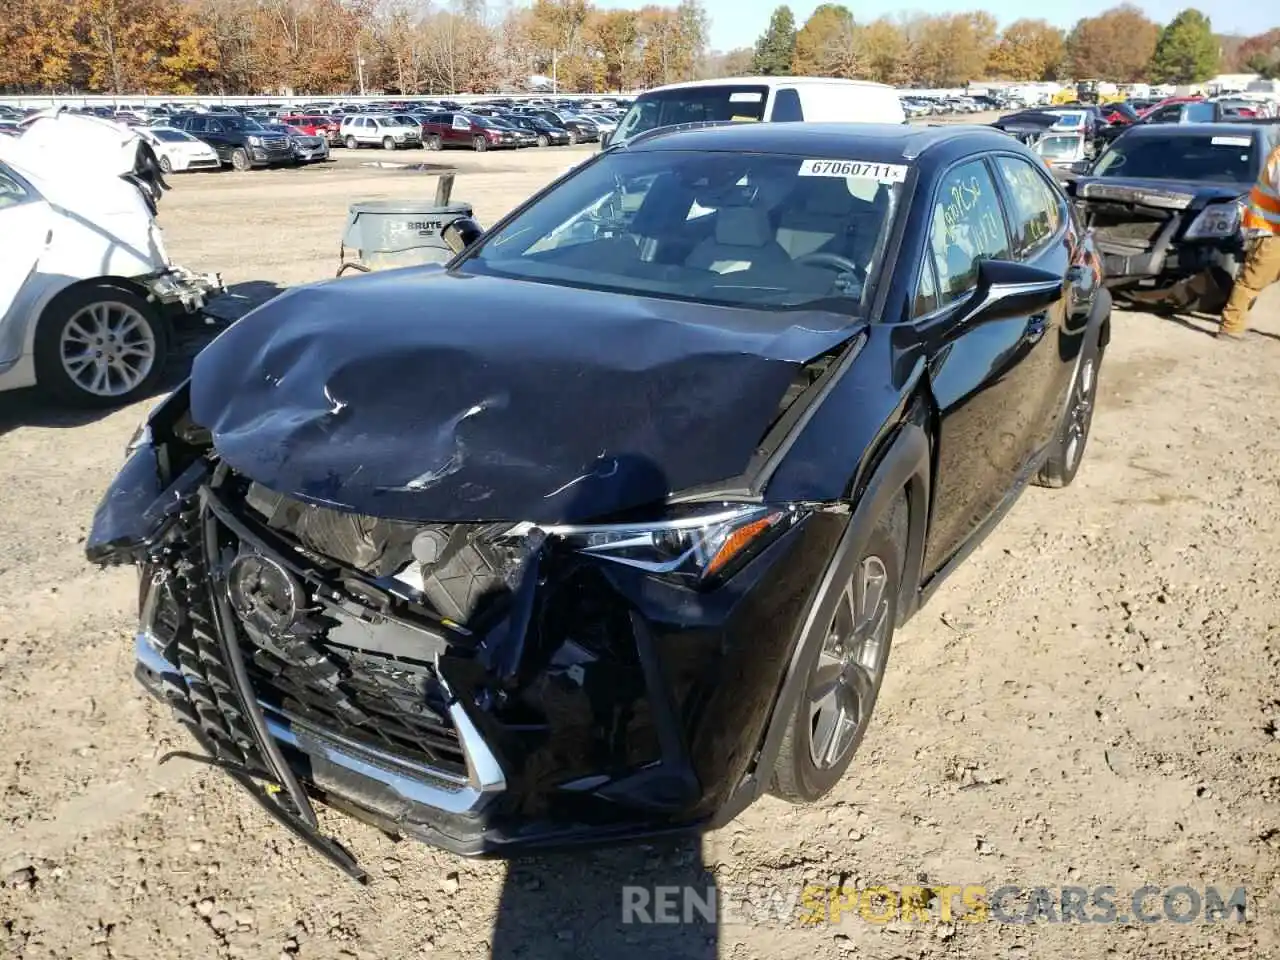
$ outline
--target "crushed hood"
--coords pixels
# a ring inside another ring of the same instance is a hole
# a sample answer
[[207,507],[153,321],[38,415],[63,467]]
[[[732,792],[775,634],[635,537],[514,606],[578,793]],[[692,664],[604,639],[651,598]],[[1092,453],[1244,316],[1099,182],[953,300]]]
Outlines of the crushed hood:
[[1113,201],[1173,210],[1180,210],[1202,206],[1207,203],[1231,200],[1248,192],[1248,185],[1138,178],[1107,177],[1095,179],[1082,179],[1077,182],[1077,196],[1093,201]]
[[235,470],[280,493],[360,513],[407,520],[572,522],[590,519],[659,501],[670,492],[742,474],[800,365],[851,338],[862,322],[831,313],[744,310],[573,289],[539,283],[451,274],[437,268],[410,268],[296,288],[255,310],[224,332],[195,359],[191,380],[191,411],[195,421],[211,430],[216,450]]

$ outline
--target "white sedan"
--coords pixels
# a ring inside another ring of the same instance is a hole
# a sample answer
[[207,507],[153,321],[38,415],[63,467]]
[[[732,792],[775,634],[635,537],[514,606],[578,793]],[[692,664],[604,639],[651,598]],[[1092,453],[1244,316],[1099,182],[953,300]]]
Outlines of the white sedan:
[[212,146],[181,130],[165,126],[138,128],[139,135],[149,143],[156,153],[161,171],[167,173],[201,170],[221,170],[221,162]]
[[0,259],[0,391],[35,386],[55,400],[82,406],[105,407],[144,398],[158,387],[169,352],[172,320],[200,311],[206,297],[222,288],[216,275],[197,275],[175,266],[167,256],[153,212],[163,182],[153,178],[154,152],[131,130],[108,121],[62,113],[40,118],[17,137],[0,137],[0,236],[4,236],[6,255]]

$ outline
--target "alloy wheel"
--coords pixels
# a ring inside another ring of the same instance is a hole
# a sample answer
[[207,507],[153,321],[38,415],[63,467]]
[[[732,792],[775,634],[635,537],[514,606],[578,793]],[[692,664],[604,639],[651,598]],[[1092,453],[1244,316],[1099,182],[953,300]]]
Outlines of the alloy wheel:
[[82,307],[64,325],[60,340],[60,355],[64,370],[77,387],[94,397],[116,397],[125,395],[139,386],[151,372],[157,357],[156,337],[150,322],[134,307],[121,302],[102,301]]
[[893,620],[890,604],[889,576],[884,561],[872,554],[862,560],[842,594],[808,685],[809,736],[810,758],[816,769],[827,769],[839,765],[856,746],[870,718],[889,653],[888,636]]
[[1066,427],[1065,464],[1068,470],[1074,467],[1084,447],[1090,427],[1096,389],[1096,377],[1095,358],[1086,356],[1082,361],[1073,393]]

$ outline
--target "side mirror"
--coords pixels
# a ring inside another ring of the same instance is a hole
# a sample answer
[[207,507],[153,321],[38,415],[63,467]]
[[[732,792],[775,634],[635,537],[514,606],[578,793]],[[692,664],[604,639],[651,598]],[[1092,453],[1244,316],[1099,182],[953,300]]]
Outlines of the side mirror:
[[472,218],[462,218],[451,223],[442,230],[442,237],[456,255],[460,253],[481,238],[484,232],[478,223]]
[[1084,176],[1088,174],[1091,166],[1091,161],[1087,160],[1077,160],[1067,166],[1069,173],[1075,176]]
[[607,149],[612,138],[612,133],[606,132],[602,132],[600,136],[601,150]]
[[1022,262],[997,260],[980,260],[978,264],[977,285],[962,316],[962,323],[971,324],[1044,309],[1060,299],[1064,293],[1064,279],[1061,275]]

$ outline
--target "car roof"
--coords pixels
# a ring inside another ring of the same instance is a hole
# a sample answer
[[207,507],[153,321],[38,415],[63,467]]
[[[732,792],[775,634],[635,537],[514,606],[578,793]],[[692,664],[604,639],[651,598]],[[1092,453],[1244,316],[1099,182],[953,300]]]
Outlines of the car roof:
[[929,148],[939,143],[972,140],[975,149],[1008,147],[1009,136],[991,127],[966,124],[926,126],[901,124],[784,122],[780,123],[741,123],[663,128],[636,137],[622,146],[629,151],[687,150],[694,151],[752,152],[888,163],[914,159]]
[[742,76],[705,80],[688,81],[656,87],[642,93],[638,97],[653,93],[671,90],[735,85],[764,86],[768,87],[816,84],[885,89],[892,89],[889,85],[872,81],[805,76]]
[[1255,133],[1261,134],[1264,127],[1260,125],[1225,122],[1204,122],[1174,124],[1170,123],[1154,124],[1150,123],[1134,125],[1124,132],[1125,138],[1140,137],[1181,137],[1217,135],[1222,136],[1251,136]]

